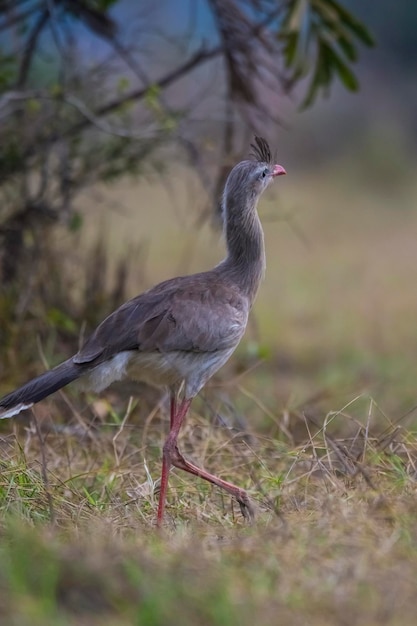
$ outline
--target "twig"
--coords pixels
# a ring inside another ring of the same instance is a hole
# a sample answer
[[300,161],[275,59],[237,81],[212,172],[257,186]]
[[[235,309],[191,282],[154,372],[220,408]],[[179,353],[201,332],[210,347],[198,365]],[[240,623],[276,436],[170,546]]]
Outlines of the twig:
[[367,417],[365,429],[364,443],[363,447],[362,462],[364,462],[365,458],[366,451],[369,435],[369,428],[373,410],[373,399],[371,396]]
[[56,519],[52,495],[50,489],[50,487],[47,470],[47,463],[45,449],[45,441],[42,435],[41,430],[39,426],[36,414],[36,410],[32,407],[32,415],[40,445],[41,463],[41,474],[48,503],[50,518],[51,523],[54,524]]
[[[38,3],[38,4],[15,15],[10,16],[7,20],[0,24],[0,32],[7,29],[24,20],[31,15],[39,10],[43,5],[43,3]],[[4,12],[11,9],[13,4],[16,2],[11,2],[10,5],[1,7],[1,11]]]
[[124,416],[119,428],[115,434],[112,439],[114,454],[116,462],[116,466],[119,467],[120,465],[120,458],[117,449],[116,443],[118,438],[122,432],[127,421],[131,413],[134,399],[133,396],[130,396],[127,408]]
[[[111,135],[127,138],[136,139],[150,139],[155,137],[156,132],[148,133],[143,131],[138,135],[129,130],[125,129],[116,129],[107,124],[105,121],[99,119],[88,107],[84,102],[77,97],[72,95],[64,95],[54,96],[38,91],[29,91],[21,92],[7,92],[0,100],[0,110],[4,108],[11,102],[16,101],[39,100],[58,102],[62,102],[71,106],[78,110],[81,114],[90,124],[95,126],[101,131]],[[13,113],[13,111],[0,115],[0,119],[4,118]]]
[[21,87],[25,84],[32,60],[38,38],[40,35],[50,16],[48,9],[44,9],[38,18],[27,40],[22,60],[19,68],[19,72],[16,86]]

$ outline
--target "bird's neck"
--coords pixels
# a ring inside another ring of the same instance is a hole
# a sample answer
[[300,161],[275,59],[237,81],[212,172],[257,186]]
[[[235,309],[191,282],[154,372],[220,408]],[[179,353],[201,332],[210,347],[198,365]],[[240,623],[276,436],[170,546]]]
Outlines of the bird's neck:
[[247,199],[243,204],[243,199],[226,197],[224,199],[224,228],[228,254],[222,265],[225,272],[249,299],[251,304],[254,300],[265,271],[265,254],[263,229],[256,210],[257,198]]

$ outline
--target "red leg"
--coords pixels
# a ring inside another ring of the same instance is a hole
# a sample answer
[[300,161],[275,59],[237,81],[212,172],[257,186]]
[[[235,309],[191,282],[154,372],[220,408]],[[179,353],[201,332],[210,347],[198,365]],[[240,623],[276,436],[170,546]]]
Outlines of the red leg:
[[241,488],[210,473],[198,467],[185,459],[175,443],[174,452],[171,457],[171,463],[176,467],[206,480],[223,489],[235,497],[239,504],[243,516],[249,520],[253,520],[255,516],[254,508],[253,507],[246,491]]
[[[235,485],[217,477],[187,461],[180,452],[177,445],[177,439],[180,429],[192,400],[183,400],[178,409],[171,413],[171,429],[163,450],[163,460],[160,495],[157,519],[157,524],[159,528],[162,524],[165,506],[165,502],[168,483],[168,478],[171,465],[204,479],[225,490],[236,498],[239,504],[244,517],[251,520],[254,518],[254,511],[246,491]],[[171,397],[171,407],[173,402]]]
[[177,404],[176,399],[177,401],[176,395],[175,393],[171,393],[170,402],[170,431],[173,427],[173,425],[175,420],[176,408]]
[[172,464],[172,450],[173,446],[176,446],[176,442],[181,425],[191,403],[191,399],[182,401],[178,409],[177,410],[175,397],[172,393],[171,398],[171,426],[168,438],[164,446],[159,501],[157,516],[157,526],[161,527],[163,520],[170,468]]

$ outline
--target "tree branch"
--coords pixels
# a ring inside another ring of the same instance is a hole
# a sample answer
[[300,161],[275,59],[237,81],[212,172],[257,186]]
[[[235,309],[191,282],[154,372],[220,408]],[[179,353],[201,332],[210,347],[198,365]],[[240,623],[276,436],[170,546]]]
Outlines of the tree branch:
[[[127,129],[116,129],[109,125],[94,114],[84,102],[75,96],[71,95],[62,95],[56,96],[50,95],[39,91],[34,90],[22,92],[20,91],[9,92],[0,98],[0,111],[14,101],[19,102],[32,100],[61,102],[65,103],[75,108],[85,119],[85,123],[93,125],[104,133],[120,137],[140,139],[144,139],[144,133],[136,134]],[[16,112],[13,110],[0,115],[0,120]]]
[[[42,3],[39,3],[34,6],[28,9],[24,10],[20,13],[11,16],[7,18],[4,22],[0,24],[0,32],[7,29],[24,20],[34,13],[35,13],[41,9],[43,5]],[[12,8],[9,4],[6,6],[2,6],[0,10],[4,13]]]
[[[147,95],[149,87],[133,90],[129,93],[106,104],[92,112],[79,100],[71,96],[61,97],[62,101],[66,100],[83,114],[84,119],[77,123],[36,143],[32,145],[22,153],[20,164],[12,170],[14,174],[23,167],[23,163],[46,147],[50,146],[64,138],[76,135],[93,124],[112,134],[118,134],[120,132],[103,125],[99,118],[113,112],[126,103],[142,99]],[[223,52],[223,48],[219,46],[210,50],[201,49],[197,52],[183,64],[160,79],[152,83],[152,86],[161,89],[165,88],[178,80],[199,65],[218,56]],[[27,93],[19,96],[19,92],[9,92],[4,94],[0,101],[0,109],[4,107],[11,101],[20,99],[26,100],[31,98]],[[49,97],[33,92],[32,97],[42,97],[46,99]],[[120,131],[121,136],[125,136],[124,131]],[[8,177],[4,174],[3,181]],[[132,137],[132,132],[127,136]],[[143,139],[143,133],[139,136]]]
[[[203,50],[199,51],[183,64],[157,81],[152,82],[151,86],[160,89],[164,89],[185,75],[197,66],[221,54],[223,50],[220,46],[207,51]],[[121,106],[132,101],[137,101],[144,98],[148,94],[149,87],[147,86],[144,88],[139,88],[121,97],[110,102],[96,110],[94,114],[96,118],[106,115],[116,110]],[[64,136],[72,135],[77,133],[84,129],[88,125],[88,121],[84,120],[63,132]]]
[[32,60],[38,38],[49,18],[49,10],[46,8],[41,12],[27,40],[21,64],[20,64],[18,77],[16,85],[19,88],[25,84]]

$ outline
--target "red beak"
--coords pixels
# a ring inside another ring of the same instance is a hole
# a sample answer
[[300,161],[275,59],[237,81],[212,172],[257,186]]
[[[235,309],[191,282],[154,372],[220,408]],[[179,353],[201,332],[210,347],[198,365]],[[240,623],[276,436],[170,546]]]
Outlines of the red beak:
[[272,172],[273,177],[274,177],[282,175],[286,175],[286,170],[281,165],[275,164],[273,170],[273,174]]

